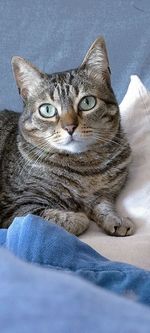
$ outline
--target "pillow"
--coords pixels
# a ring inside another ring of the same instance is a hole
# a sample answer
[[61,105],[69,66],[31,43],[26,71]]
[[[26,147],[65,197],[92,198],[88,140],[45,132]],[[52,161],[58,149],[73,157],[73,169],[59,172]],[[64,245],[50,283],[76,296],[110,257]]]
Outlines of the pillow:
[[150,186],[150,94],[136,75],[132,75],[130,83],[127,92],[120,106],[121,118],[122,125],[130,143],[132,150],[132,162],[130,167],[128,180],[116,203],[116,208],[120,216],[128,216],[133,220],[136,226],[136,231],[134,235],[127,237],[115,237],[106,235],[103,231],[98,228],[95,223],[92,223],[90,229],[84,234],[80,236],[81,240],[87,243],[100,253],[112,260],[130,263],[143,268],[150,269]]

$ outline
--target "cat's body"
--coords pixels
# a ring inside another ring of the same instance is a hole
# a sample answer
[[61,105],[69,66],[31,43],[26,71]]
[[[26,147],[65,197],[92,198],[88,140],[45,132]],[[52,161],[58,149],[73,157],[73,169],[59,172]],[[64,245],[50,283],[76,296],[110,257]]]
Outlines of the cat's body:
[[[85,64],[80,70],[74,70],[49,76],[40,73],[28,63],[24,63],[21,57],[14,61],[14,70],[18,85],[25,102],[25,112],[21,115],[8,111],[0,112],[0,227],[9,227],[14,217],[32,213],[37,214],[49,220],[53,220],[67,230],[78,235],[88,228],[90,219],[94,220],[97,224],[103,227],[109,234],[123,236],[133,233],[133,224],[127,219],[120,219],[114,209],[114,201],[125,182],[130,158],[130,149],[120,125],[118,106],[109,82],[105,83],[104,79],[109,80],[105,69],[102,83],[94,83],[97,79],[95,74],[94,80],[86,76]],[[27,69],[32,70],[35,76],[34,86],[31,90],[32,81],[27,79],[27,73],[22,72]],[[37,114],[38,105],[42,105],[42,115]],[[102,39],[100,43],[102,50],[106,52]],[[45,106],[50,105],[52,109],[47,109],[45,118]],[[94,105],[89,110],[89,104]],[[55,103],[55,108],[50,103]],[[49,117],[52,113],[55,115]]]

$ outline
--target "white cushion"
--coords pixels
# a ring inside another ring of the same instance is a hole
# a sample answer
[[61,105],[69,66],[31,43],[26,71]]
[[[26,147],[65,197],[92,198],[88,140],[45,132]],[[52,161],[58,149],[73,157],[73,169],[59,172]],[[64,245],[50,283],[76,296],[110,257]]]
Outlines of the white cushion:
[[117,200],[116,207],[120,216],[127,216],[131,218],[136,225],[136,231],[134,235],[127,237],[113,237],[107,235],[93,223],[87,232],[80,236],[80,239],[88,244],[101,254],[112,260],[130,263],[143,268],[150,269],[150,94],[136,75],[132,75],[130,83],[127,92],[120,106],[122,125],[126,133],[132,149],[132,161],[129,172],[129,177],[125,187]]

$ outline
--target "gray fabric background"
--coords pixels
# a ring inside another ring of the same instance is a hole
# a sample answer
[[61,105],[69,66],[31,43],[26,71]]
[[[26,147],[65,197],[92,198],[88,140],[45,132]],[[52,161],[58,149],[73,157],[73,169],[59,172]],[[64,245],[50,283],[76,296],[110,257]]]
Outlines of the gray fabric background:
[[18,111],[22,111],[22,103],[18,94],[12,74],[10,62],[13,55],[19,55],[25,57],[39,67],[42,71],[53,72],[76,67],[82,61],[83,57],[90,45],[97,36],[101,34],[105,37],[107,44],[112,74],[112,79],[113,87],[119,102],[120,102],[126,91],[129,81],[130,74],[138,74],[149,89],[150,86],[150,0],[76,0],[5,0],[0,0],[0,109],[6,108]]

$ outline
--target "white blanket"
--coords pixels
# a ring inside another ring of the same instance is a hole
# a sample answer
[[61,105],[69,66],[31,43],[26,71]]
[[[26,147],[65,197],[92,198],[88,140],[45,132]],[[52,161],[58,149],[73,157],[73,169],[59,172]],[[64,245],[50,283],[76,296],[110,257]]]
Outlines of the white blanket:
[[95,223],[91,223],[90,229],[84,234],[80,236],[80,239],[88,244],[101,254],[112,260],[130,263],[143,268],[150,269],[150,94],[141,82],[139,78],[134,75],[131,79],[127,92],[120,106],[122,125],[126,133],[132,149],[132,162],[130,166],[129,177],[125,187],[117,200],[116,207],[120,216],[128,216],[133,220],[136,226],[136,231],[134,235],[127,237],[114,237],[106,235],[102,230],[97,227]]

